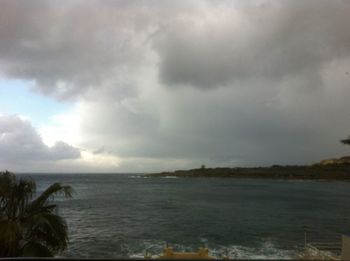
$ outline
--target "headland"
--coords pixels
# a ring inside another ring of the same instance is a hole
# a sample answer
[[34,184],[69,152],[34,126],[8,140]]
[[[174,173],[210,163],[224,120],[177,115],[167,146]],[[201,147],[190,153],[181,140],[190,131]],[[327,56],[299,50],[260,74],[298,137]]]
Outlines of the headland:
[[350,181],[350,157],[343,157],[339,159],[322,160],[318,163],[310,165],[295,166],[287,165],[288,166],[275,165],[268,167],[235,167],[231,168],[227,167],[209,168],[202,166],[201,168],[185,170],[177,170],[173,172],[166,172],[147,174],[148,177],[189,177],[193,178],[197,177],[220,178],[246,178],[269,179],[318,180],[345,180]]

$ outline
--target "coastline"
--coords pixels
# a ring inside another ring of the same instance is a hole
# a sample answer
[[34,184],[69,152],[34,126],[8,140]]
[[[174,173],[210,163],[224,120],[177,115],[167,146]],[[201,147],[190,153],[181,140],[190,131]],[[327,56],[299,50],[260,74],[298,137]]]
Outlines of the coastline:
[[242,178],[265,179],[275,179],[298,180],[341,180],[350,181],[350,164],[336,164],[332,165],[322,165],[300,166],[282,166],[276,165],[269,167],[249,167],[245,168],[241,167],[229,168],[202,168],[186,170],[177,170],[173,172],[166,172],[147,174],[146,177],[189,177],[193,178],[197,177],[220,178]]

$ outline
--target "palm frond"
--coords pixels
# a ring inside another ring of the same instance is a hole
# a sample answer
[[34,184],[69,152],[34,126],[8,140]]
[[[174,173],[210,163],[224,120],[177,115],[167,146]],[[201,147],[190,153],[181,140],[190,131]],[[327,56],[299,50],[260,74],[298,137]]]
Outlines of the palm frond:
[[2,172],[0,172],[0,216],[6,208],[10,199],[14,188],[16,184],[16,178],[14,174],[10,172],[6,171]]
[[55,183],[50,186],[37,198],[31,203],[32,207],[36,207],[41,206],[48,202],[48,200],[56,195],[62,195],[67,198],[71,198],[73,193],[73,188],[72,190],[71,186],[65,185],[61,185],[61,183]]
[[69,186],[64,186],[59,183],[55,183],[47,188],[43,193],[34,200],[32,199],[36,192],[36,183],[30,179],[21,179],[17,180],[15,175],[7,171],[0,173],[0,257],[32,256],[33,257],[42,256],[44,257],[51,256],[66,249],[68,240],[68,230],[67,225],[63,218],[56,213],[57,205],[50,201],[57,195],[62,195],[67,198],[72,197],[73,189]]
[[52,257],[52,254],[50,250],[45,246],[37,242],[33,241],[29,241],[22,247],[21,252],[21,256],[24,257]]
[[17,243],[21,238],[21,227],[17,222],[10,220],[5,220],[0,222],[0,256],[5,256],[9,257],[16,256],[17,249],[18,245]]
[[26,236],[28,241],[35,238],[46,243],[49,247],[55,250],[62,250],[66,247],[66,243],[68,240],[68,228],[66,223],[62,217],[53,213],[47,212],[43,212],[35,215],[31,217],[27,224],[29,228]]

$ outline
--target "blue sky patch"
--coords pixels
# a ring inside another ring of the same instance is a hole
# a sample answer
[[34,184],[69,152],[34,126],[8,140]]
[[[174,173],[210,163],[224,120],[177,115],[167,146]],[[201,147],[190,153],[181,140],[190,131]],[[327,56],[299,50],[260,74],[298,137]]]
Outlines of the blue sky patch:
[[46,96],[30,91],[29,88],[33,83],[29,81],[13,80],[4,79],[0,79],[0,114],[18,114],[26,116],[31,118],[33,125],[41,125],[49,122],[50,116],[63,113],[71,108],[72,104],[68,102],[59,102]]

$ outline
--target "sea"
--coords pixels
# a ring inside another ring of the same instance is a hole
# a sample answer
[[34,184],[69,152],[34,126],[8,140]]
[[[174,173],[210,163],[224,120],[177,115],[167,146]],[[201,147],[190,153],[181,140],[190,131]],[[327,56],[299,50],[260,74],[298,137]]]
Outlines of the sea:
[[215,257],[226,255],[231,258],[248,259],[295,259],[303,249],[305,233],[307,242],[314,241],[340,242],[342,234],[350,234],[350,182],[334,181],[282,180],[217,178],[194,178],[148,177],[136,174],[24,174],[20,176],[30,177],[36,181],[38,194],[55,181],[72,186],[75,192],[72,199],[56,198],[60,213],[66,220],[69,230],[69,244],[67,250],[59,255],[63,257],[92,258],[119,258],[153,256],[158,256],[166,245],[173,247],[175,251],[196,251],[200,247],[208,247],[211,255]]

